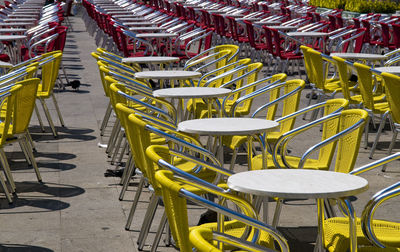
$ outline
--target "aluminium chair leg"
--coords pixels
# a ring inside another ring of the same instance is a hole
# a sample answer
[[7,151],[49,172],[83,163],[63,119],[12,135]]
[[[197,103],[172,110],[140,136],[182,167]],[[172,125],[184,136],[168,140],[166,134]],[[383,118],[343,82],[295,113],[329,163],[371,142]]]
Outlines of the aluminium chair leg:
[[133,175],[134,175],[135,171],[135,165],[133,161],[125,168],[126,174],[126,175],[124,179],[122,188],[119,196],[119,200],[123,200],[124,195],[129,185],[130,180]]
[[123,134],[123,132],[120,126],[119,126],[115,133],[115,135],[113,135],[113,137],[110,136],[109,142],[107,146],[106,153],[107,153],[109,158],[111,158],[116,148],[116,145],[119,139],[121,134]]
[[128,216],[127,222],[125,226],[125,229],[128,230],[130,229],[134,214],[136,210],[137,205],[139,201],[141,193],[143,189],[145,182],[145,178],[142,176],[141,178],[135,194],[134,200],[133,200],[129,215]]
[[128,143],[125,137],[124,139],[124,143],[120,154],[117,160],[117,163],[119,167],[122,163],[123,156],[125,155],[126,150],[128,147]]
[[100,135],[103,136],[104,134],[104,132],[106,128],[111,115],[112,109],[111,102],[109,102],[103,119],[100,129]]
[[47,106],[44,100],[42,99],[40,99],[40,101],[42,105],[47,119],[52,132],[54,137],[57,138],[58,136],[58,135],[55,128],[54,124],[49,111]]
[[35,172],[38,182],[42,183],[42,178],[39,171],[38,166],[33,153],[33,150],[30,145],[26,136],[23,136],[22,143],[25,147],[30,160],[33,168]]
[[16,192],[16,188],[15,183],[13,177],[11,173],[11,170],[9,165],[3,148],[0,148],[0,161],[4,171],[4,173],[8,182],[9,183],[11,188],[11,192],[14,193]]
[[60,66],[61,64],[61,68],[63,72],[63,74],[68,85],[69,84],[70,84],[67,73],[66,72],[63,64],[61,61]]
[[56,110],[57,113],[62,127],[65,127],[65,124],[63,118],[61,114],[61,112],[59,108],[58,103],[55,97],[54,93],[51,94]]
[[114,151],[111,158],[111,164],[114,165],[116,158],[118,155],[121,148],[122,142],[125,136],[124,130],[122,129],[121,128],[121,132],[119,136],[118,137],[116,145],[114,149]]
[[42,119],[41,120],[41,116],[37,107],[35,103],[35,107],[34,107],[39,123],[39,124],[41,128],[42,132],[46,132],[45,131]]
[[[396,141],[398,133],[399,132],[395,129],[394,128],[392,139],[388,150],[387,155],[390,155],[392,152],[392,150]],[[382,166],[382,172],[385,172],[386,170],[387,165],[386,164]]]
[[0,181],[1,187],[2,187],[5,194],[6,198],[10,205],[13,201],[9,192],[7,188],[7,186],[4,179],[3,175],[0,172]]
[[232,171],[233,171],[236,161],[238,152],[238,148],[236,147],[233,152],[231,161],[230,166],[229,170],[230,169]]
[[140,233],[138,239],[137,243],[138,245],[138,250],[143,250],[144,245],[150,229],[152,223],[159,203],[160,197],[154,194],[153,195],[151,199],[147,210],[145,215]]
[[26,132],[26,136],[29,141],[29,145],[30,144],[33,151],[33,152],[37,152],[37,150],[34,143],[30,133],[28,129]]
[[377,135],[374,142],[370,152],[369,158],[372,159],[373,156],[378,142],[381,134],[383,130],[384,124],[385,126],[387,115],[388,117],[389,112],[385,112],[381,117],[381,122],[378,129]]
[[159,226],[155,237],[151,248],[151,252],[156,252],[159,245],[159,243],[161,239],[163,231],[167,223],[167,216],[165,210],[161,219]]
[[30,158],[27,152],[27,150],[23,143],[22,144],[22,139],[18,139],[20,140],[18,142],[22,151],[29,166],[32,165]]
[[276,203],[275,211],[274,214],[272,224],[272,226],[276,228],[278,224],[282,208],[283,203],[283,199],[278,199]]
[[364,149],[367,149],[368,148],[369,128],[369,124],[371,120],[371,119],[369,116],[368,118],[364,128]]
[[[113,147],[113,143],[118,135],[121,127],[120,126],[119,120],[116,120],[113,126],[113,128],[110,135],[108,142],[107,147],[105,152],[108,154],[110,153]],[[110,155],[109,156],[110,158]]]
[[121,179],[119,184],[122,185],[123,185],[125,180],[126,180],[128,168],[131,164],[133,161],[131,152],[129,152],[128,154],[127,152],[128,158],[126,162],[125,167],[125,168],[121,177]]

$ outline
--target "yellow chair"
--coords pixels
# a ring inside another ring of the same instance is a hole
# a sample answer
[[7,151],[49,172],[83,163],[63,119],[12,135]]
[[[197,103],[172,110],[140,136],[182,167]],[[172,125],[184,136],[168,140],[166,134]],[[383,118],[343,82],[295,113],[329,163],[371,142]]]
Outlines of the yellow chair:
[[[161,170],[157,171],[155,177],[161,189],[166,213],[172,234],[180,251],[191,251],[194,246],[201,251],[220,251],[215,248],[216,244],[213,242],[220,241],[223,247],[222,251],[226,249],[231,250],[241,249],[249,251],[266,251],[274,248],[274,240],[282,251],[288,251],[289,249],[285,238],[275,229],[257,220],[258,216],[250,203],[246,200],[226,191],[222,188],[198,179],[192,178],[161,157],[160,153],[166,150],[165,147],[157,146],[151,146],[146,150],[146,154],[157,164],[167,170]],[[220,226],[215,223],[210,223],[195,227],[189,228],[187,205],[187,199],[195,203],[215,211],[219,214]],[[212,202],[187,190],[184,185],[192,186],[201,189],[206,192],[215,196],[222,202],[226,203],[231,202],[238,207],[234,210],[230,209],[217,203]],[[214,235],[203,237],[204,230]],[[224,216],[230,217],[231,221],[225,221]],[[203,239],[207,240],[204,244]],[[209,241],[215,238],[215,241]],[[173,176],[175,172],[177,176]]]
[[[286,74],[277,74],[272,77],[270,84],[263,88],[254,92],[239,98],[231,108],[231,114],[235,114],[236,109],[243,103],[261,96],[269,96],[268,102],[256,109],[250,117],[260,117],[261,112],[265,111],[265,116],[267,120],[276,120],[276,112],[281,103],[282,105],[282,117],[284,117],[295,112],[298,108],[298,107],[302,91],[306,83],[302,80],[291,80],[284,82],[286,78]],[[248,138],[245,136],[235,136],[231,137],[225,136],[223,140],[224,145],[228,147],[234,151],[231,162],[231,169],[233,169],[236,159],[239,147],[246,143]],[[279,136],[293,128],[294,120],[290,119],[280,123],[279,131],[267,133],[267,143],[273,146]]]
[[[398,134],[400,130],[400,105],[398,95],[400,95],[399,89],[400,81],[400,77],[396,75],[388,73],[382,73],[381,75],[383,79],[385,87],[385,91],[387,99],[389,106],[391,123],[392,125],[393,135],[388,151],[388,155],[391,154],[393,148]],[[385,172],[385,167],[381,170]]]
[[[60,65],[62,59],[62,55],[61,51],[53,54],[48,57],[41,59],[38,63],[38,67],[41,71],[41,82],[38,87],[37,98],[41,103],[44,110],[45,115],[47,119],[53,134],[55,138],[58,136],[51,116],[45,100],[51,97],[54,103],[56,110],[58,116],[62,127],[65,125],[62,116],[56,99],[54,95],[53,91],[58,74]],[[41,121],[40,115],[37,110],[38,118],[43,130],[42,119]]]
[[[304,57],[305,66],[308,78],[312,88],[307,106],[309,106],[314,95],[318,95],[317,104],[325,99],[329,99],[333,98],[337,93],[341,91],[340,80],[336,76],[328,77],[329,72],[329,68],[332,63],[329,59],[325,57],[319,52],[309,47],[305,46],[300,46]],[[304,113],[304,120],[306,116]],[[311,119],[315,120],[315,117]]]
[[[15,184],[12,177],[11,172],[4,150],[4,146],[17,140],[20,144],[22,150],[25,155],[28,162],[33,168],[36,174],[38,181],[43,182],[36,162],[33,153],[33,151],[28,134],[28,128],[34,108],[35,104],[37,89],[41,79],[36,78],[34,79],[29,79],[16,83],[17,88],[14,92],[15,99],[13,100],[14,106],[11,110],[11,121],[7,131],[3,131],[1,135],[0,152],[0,161],[4,170],[9,174],[8,180],[11,186],[13,192],[15,192]],[[5,111],[5,117],[8,117],[8,111]],[[2,123],[1,128],[5,126]]]
[[[240,66],[232,70],[226,72],[210,80],[207,84],[207,86],[212,87],[228,88],[233,89],[233,94],[229,95],[223,99],[218,99],[218,105],[216,106],[221,106],[223,111],[221,113],[229,114],[231,107],[235,102],[241,95],[247,95],[255,90],[258,84],[264,84],[256,82],[259,73],[263,67],[262,63],[251,63],[251,64]],[[193,109],[192,103],[188,103],[188,111],[195,111],[195,118],[200,118],[211,117],[213,116],[208,114],[208,107],[206,103],[200,99],[196,99],[195,107]],[[244,115],[250,113],[250,109],[252,101],[251,99],[246,102],[241,104],[240,108],[237,109],[236,114],[239,115]],[[226,78],[233,79],[227,82],[223,81],[221,84],[223,85],[218,86],[221,79],[227,79]],[[217,114],[217,109],[212,109],[212,114]]]
[[[400,183],[398,182],[376,193],[366,205],[363,210],[362,217],[356,219],[357,228],[356,226],[358,251],[365,252],[389,252],[400,251],[400,223],[383,220],[378,220],[374,219],[374,214],[378,207],[382,205],[385,201],[400,195]],[[323,223],[323,236],[324,247],[331,252],[342,252],[349,251],[350,242],[349,237],[349,220],[347,216],[343,217],[335,217],[326,219]],[[353,170],[350,174],[358,175],[391,162],[400,158],[400,152],[373,162]]]
[[[362,98],[363,108],[369,112],[370,116],[370,120],[374,120],[374,115],[378,114],[381,115],[380,122],[376,137],[370,152],[369,158],[372,158],[378,142],[382,131],[386,122],[387,117],[389,114],[389,105],[385,98],[386,98],[386,94],[375,94],[373,90],[374,88],[374,77],[370,71],[371,67],[363,64],[357,63],[352,64],[356,70],[358,78],[359,88]],[[365,148],[367,147],[368,141],[368,127],[366,127],[365,132]]]
[[[228,45],[219,45],[204,51],[194,57],[191,58],[186,61],[184,66],[184,70],[191,70],[201,72],[206,75],[209,71],[213,71],[215,75],[221,74],[233,69],[233,66],[226,68],[222,68],[229,63],[235,62],[238,60],[239,52],[239,47],[235,45],[226,44]],[[193,86],[200,86],[197,80],[192,80],[187,82],[186,81],[186,85]],[[219,86],[223,83],[231,80],[229,77],[219,80],[220,83],[216,85]],[[214,71],[219,68],[221,70]]]
[[[13,85],[0,89],[0,108],[2,112],[2,121],[0,125],[0,146],[4,146],[10,131],[12,131],[10,128],[15,107],[16,95],[17,91],[23,86],[21,85]],[[15,185],[10,171],[3,164],[4,173],[10,185],[12,193],[15,191]],[[6,197],[9,203],[12,203],[12,199],[2,174],[0,174],[0,183],[2,187]],[[3,157],[3,154],[0,156]],[[3,158],[0,159],[3,160]]]

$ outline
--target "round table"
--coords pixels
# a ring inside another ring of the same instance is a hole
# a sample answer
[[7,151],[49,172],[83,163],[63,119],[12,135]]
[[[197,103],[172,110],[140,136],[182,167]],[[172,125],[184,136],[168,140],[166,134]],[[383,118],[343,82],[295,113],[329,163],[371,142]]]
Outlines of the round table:
[[123,25],[128,26],[151,26],[156,25],[155,23],[151,22],[123,22]]
[[6,23],[2,22],[1,24],[0,22],[0,27],[5,26],[33,26],[34,24],[35,23],[27,22],[14,22]]
[[145,79],[150,79],[167,80],[171,80],[171,87],[174,87],[174,81],[177,80],[188,80],[201,77],[203,75],[199,72],[191,71],[173,70],[170,70],[168,71],[148,71],[138,72],[134,74],[136,78]]
[[[202,98],[207,100],[207,102],[209,117],[211,117],[212,109],[212,101],[214,98],[223,97],[231,93],[230,89],[223,88],[203,87],[178,87],[176,88],[170,88],[160,89],[153,92],[153,95],[156,97],[176,99],[180,99],[182,101],[178,101],[178,105],[177,108],[179,119],[178,121],[182,121],[184,109],[185,108],[184,103],[184,99],[191,99]],[[192,112],[196,115],[195,111]]]
[[162,31],[168,29],[165,27],[130,27],[129,30],[132,31]]
[[[263,138],[264,144],[261,144],[262,152],[263,157],[266,157],[266,135],[262,136],[264,134],[275,129],[280,125],[277,122],[263,119],[249,118],[208,118],[206,119],[198,119],[185,121],[178,124],[178,131],[182,131],[187,133],[214,136],[219,140],[217,152],[218,157],[223,164],[223,151],[222,136],[232,136],[236,135],[247,136],[248,154],[248,169],[252,170],[252,140],[253,138],[258,139]],[[263,163],[263,168],[266,168],[266,158],[263,158],[264,162]]]
[[331,56],[336,56],[345,59],[361,60],[370,61],[375,61],[386,60],[387,58],[387,56],[378,54],[358,53],[332,53]]
[[23,33],[27,31],[27,29],[23,28],[0,28],[0,33]]
[[[321,232],[324,218],[324,199],[331,198],[340,198],[355,195],[368,190],[368,181],[364,178],[348,174],[329,171],[325,171],[302,169],[268,169],[262,170],[243,172],[235,174],[229,177],[227,183],[230,188],[237,191],[267,197],[272,197],[296,199],[316,199],[318,204],[318,240],[317,244],[321,247],[319,251],[323,251],[322,247],[323,245]],[[355,236],[351,234],[350,241],[350,251],[354,251],[357,247],[357,240]],[[355,221],[350,221],[355,218],[354,211],[347,211],[354,213],[349,215],[350,230],[355,230],[356,226]],[[275,219],[272,225],[276,225]],[[351,203],[348,206],[352,208]]]
[[273,26],[268,26],[268,28],[272,28],[278,30],[282,30],[291,31],[299,29],[295,26],[289,26],[275,25],[271,25]]
[[258,21],[253,24],[262,25],[267,25],[265,26],[274,25],[278,25],[282,23],[281,21]]
[[[14,63],[19,63],[21,57],[20,56],[21,45],[20,44],[21,41],[27,38],[27,36],[23,35],[0,35],[0,41],[7,41],[14,42],[7,45],[7,47],[10,53],[11,62]],[[16,44],[13,43],[15,42]]]
[[288,36],[295,37],[321,37],[328,36],[328,33],[322,32],[291,32],[287,33]]
[[127,63],[127,64],[131,63],[150,64],[158,64],[173,63],[179,61],[179,57],[161,56],[150,56],[146,57],[133,57],[123,58],[122,61],[123,63]]
[[391,66],[387,67],[378,67],[373,69],[376,70],[380,72],[385,72],[394,74],[399,75],[400,73],[400,66]]

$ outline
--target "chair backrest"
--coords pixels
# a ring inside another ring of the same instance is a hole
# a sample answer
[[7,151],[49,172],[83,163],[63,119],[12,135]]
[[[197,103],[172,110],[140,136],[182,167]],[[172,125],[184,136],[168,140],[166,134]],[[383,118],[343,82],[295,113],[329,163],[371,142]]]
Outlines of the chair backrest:
[[18,85],[14,85],[3,88],[0,91],[0,107],[3,113],[2,114],[2,126],[0,130],[0,146],[4,146],[8,137],[9,137],[9,130],[11,126],[12,128],[12,117],[15,108],[16,94],[18,90],[23,86],[19,84]]
[[390,73],[382,73],[381,75],[384,81],[386,97],[389,104],[390,111],[391,117],[394,123],[399,124],[400,124],[400,99],[398,98],[400,95],[400,91],[399,87],[400,81],[400,77]]
[[375,106],[374,107],[373,86],[374,79],[372,75],[372,72],[370,71],[371,67],[368,66],[363,64],[358,63],[354,63],[353,65],[356,70],[358,78],[358,82],[360,91],[362,98],[364,107],[368,109],[373,110]]
[[350,86],[354,86],[355,82],[352,81],[350,77],[351,77],[352,68],[349,67],[349,64],[347,64],[345,59],[338,57],[334,56],[332,57],[337,67],[338,72],[343,95],[345,99],[349,100],[350,102],[352,101],[350,91]]
[[49,96],[52,94],[55,83],[58,76],[60,65],[62,58],[62,52],[58,51],[54,54],[48,57],[42,59],[38,62],[39,64],[39,69],[41,69],[41,84],[42,84],[40,92],[45,93]]
[[393,41],[394,45],[396,48],[400,48],[400,24],[392,24],[393,34],[392,32],[393,37]]
[[35,105],[37,89],[41,79],[35,78],[31,79],[28,79],[15,83],[22,86],[16,91],[15,106],[13,111],[12,120],[12,134],[18,134],[23,133],[27,131],[31,118]]
[[[318,160],[323,167],[329,167],[334,156],[336,147],[338,147],[336,155],[335,167],[335,171],[347,173],[351,171],[354,167],[358,153],[361,138],[365,124],[368,118],[368,114],[365,110],[357,109],[349,109],[337,113],[331,114],[286,133],[278,140],[274,152],[274,162],[279,168],[278,153],[282,154],[282,160],[287,168],[302,168],[309,156],[319,150]],[[323,129],[321,142],[311,147],[303,154],[297,167],[292,167],[286,160],[285,156],[288,142],[287,140],[292,138],[297,134],[323,124]]]

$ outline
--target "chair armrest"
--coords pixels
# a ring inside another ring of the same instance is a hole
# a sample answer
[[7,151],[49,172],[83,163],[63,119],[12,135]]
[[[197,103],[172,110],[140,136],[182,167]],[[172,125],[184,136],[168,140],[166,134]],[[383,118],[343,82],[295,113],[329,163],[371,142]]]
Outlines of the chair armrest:
[[[57,33],[38,41],[30,46],[29,49],[29,56],[31,55],[33,51],[32,51],[35,47],[44,43],[45,44],[44,49],[44,53],[48,52],[47,51],[47,48],[50,42],[54,41],[58,36],[58,33]],[[37,55],[34,51],[35,56],[37,56]]]
[[396,160],[400,159],[400,152],[398,152],[391,155],[381,159],[368,164],[360,167],[350,172],[350,174],[357,175],[361,174],[368,171],[376,168],[389,163]]
[[377,208],[385,201],[400,195],[400,182],[398,182],[382,190],[375,194],[367,204],[363,211],[361,219],[361,227],[364,234],[368,239],[371,243],[378,247],[383,248],[387,247],[376,237],[374,230],[373,221],[373,217]]

